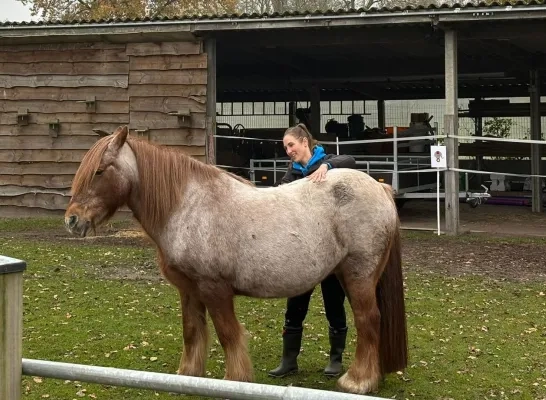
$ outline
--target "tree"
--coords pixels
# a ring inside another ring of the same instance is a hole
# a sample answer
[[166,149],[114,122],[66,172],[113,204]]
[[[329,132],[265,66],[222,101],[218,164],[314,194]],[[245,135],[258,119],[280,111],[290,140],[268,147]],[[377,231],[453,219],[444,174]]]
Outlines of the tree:
[[509,118],[505,118],[493,117],[492,119],[488,120],[484,123],[484,127],[483,131],[486,135],[501,138],[506,138],[510,136],[512,125],[513,127],[513,120]]
[[25,6],[29,6],[33,16],[38,16],[45,20],[63,20],[67,21],[81,19],[85,20],[96,19],[127,18],[135,18],[165,16],[214,14],[233,13],[237,11],[238,0],[120,0],[17,0]]
[[[452,5],[458,2],[457,0],[16,0],[30,7],[33,16],[39,16],[45,20],[54,20],[58,19],[67,21],[81,19],[87,20],[92,19],[135,18],[165,16],[204,15],[231,13],[278,13],[300,11],[320,11],[344,9],[367,9],[379,7],[399,7],[437,5],[445,4]],[[482,0],[466,0],[470,2],[476,3]],[[485,0],[490,3],[495,0]]]

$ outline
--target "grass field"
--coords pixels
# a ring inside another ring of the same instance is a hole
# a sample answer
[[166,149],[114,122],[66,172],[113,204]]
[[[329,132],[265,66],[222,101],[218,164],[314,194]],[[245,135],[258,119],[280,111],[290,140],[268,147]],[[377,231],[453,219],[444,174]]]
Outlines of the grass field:
[[[176,291],[161,279],[156,268],[154,248],[134,240],[77,240],[68,238],[57,220],[0,220],[0,254],[22,259],[28,263],[24,284],[24,358],[30,358],[170,373],[177,370],[182,345],[179,303]],[[542,280],[519,281],[469,273],[467,264],[464,273],[456,274],[424,267],[412,259],[405,262],[406,301],[410,350],[410,366],[402,373],[388,375],[375,395],[386,398],[409,399],[546,399],[546,289]],[[258,300],[238,297],[236,307],[240,320],[250,332],[249,347],[254,364],[257,382],[334,390],[336,380],[324,377],[321,372],[326,363],[328,350],[327,327],[319,288],[316,289],[307,319],[299,374],[279,380],[268,378],[267,371],[276,366],[280,358],[284,300]],[[25,376],[22,385],[23,399],[172,399],[171,394]],[[486,237],[436,238],[427,233],[405,233],[404,248],[408,253],[433,240],[446,258],[463,242],[467,248],[474,246],[476,252],[485,246],[501,246],[508,251],[521,243],[539,253],[545,248],[543,239],[502,239]],[[206,375],[213,378],[223,378],[224,357],[211,325],[212,337]],[[350,340],[343,363],[347,366],[352,359],[355,337],[349,305]],[[110,234],[128,226],[121,223],[110,227]]]

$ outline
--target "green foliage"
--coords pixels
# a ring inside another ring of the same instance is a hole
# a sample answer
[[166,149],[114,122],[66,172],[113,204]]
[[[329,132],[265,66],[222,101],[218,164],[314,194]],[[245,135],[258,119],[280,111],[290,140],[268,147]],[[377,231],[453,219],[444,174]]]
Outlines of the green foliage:
[[237,5],[237,0],[212,0],[208,1],[194,0],[18,0],[24,5],[30,7],[33,16],[38,16],[45,20],[79,20],[125,18],[137,18],[161,16],[170,16],[204,14],[218,14],[235,12]]
[[508,118],[503,118],[495,117],[491,119],[484,122],[484,126],[483,130],[484,134],[500,138],[506,138],[510,136],[511,129],[513,125],[513,120]]

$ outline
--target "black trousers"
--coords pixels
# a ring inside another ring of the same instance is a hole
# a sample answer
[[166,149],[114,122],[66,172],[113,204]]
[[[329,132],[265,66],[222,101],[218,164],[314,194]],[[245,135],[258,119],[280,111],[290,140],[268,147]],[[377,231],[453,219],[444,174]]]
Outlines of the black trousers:
[[[346,315],[344,305],[345,293],[339,281],[333,273],[321,282],[322,293],[326,316],[329,323],[330,327],[336,330],[346,328]],[[291,328],[302,328],[304,320],[308,311],[309,304],[314,288],[309,291],[301,295],[287,299],[287,308],[285,314],[285,326]]]

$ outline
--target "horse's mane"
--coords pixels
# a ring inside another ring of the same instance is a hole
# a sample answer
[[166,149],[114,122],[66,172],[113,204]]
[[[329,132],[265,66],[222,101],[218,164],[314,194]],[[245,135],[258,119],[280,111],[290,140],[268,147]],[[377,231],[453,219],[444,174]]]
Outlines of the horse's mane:
[[[144,214],[139,216],[140,222],[153,229],[162,225],[170,213],[182,200],[185,188],[189,179],[196,180],[200,183],[207,183],[216,181],[223,173],[232,178],[254,187],[253,183],[241,177],[212,165],[201,162],[175,149],[160,145],[151,143],[143,139],[128,137],[127,142],[135,155],[139,172],[140,184],[140,204],[146,204]],[[99,140],[85,155],[73,181],[72,195],[85,191],[91,182],[104,154],[114,135],[110,135]]]
[[100,165],[104,153],[113,138],[113,135],[104,137],[97,141],[84,156],[76,173],[73,180],[71,192],[73,196],[86,191]]
[[172,148],[157,145],[141,139],[128,138],[127,142],[133,151],[135,155],[139,172],[139,181],[140,204],[144,205],[143,214],[138,216],[142,224],[153,229],[162,225],[172,210],[180,204],[189,179],[195,180],[202,184],[217,180],[222,172],[216,167],[202,163]]

